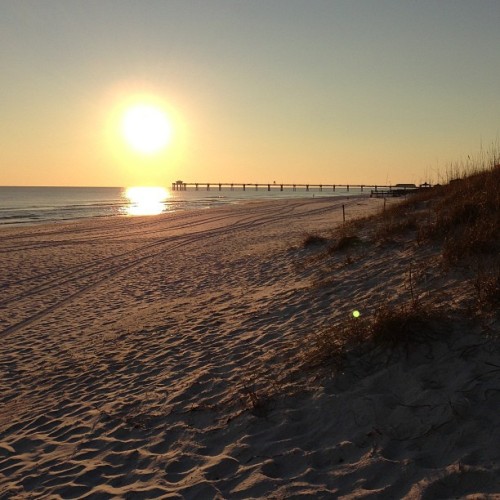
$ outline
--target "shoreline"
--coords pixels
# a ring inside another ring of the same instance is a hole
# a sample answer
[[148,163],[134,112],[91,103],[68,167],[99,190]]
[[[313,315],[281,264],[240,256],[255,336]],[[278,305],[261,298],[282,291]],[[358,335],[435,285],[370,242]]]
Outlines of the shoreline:
[[[20,190],[19,193],[3,194],[0,206],[0,229],[4,226],[20,227],[36,225],[53,222],[61,222],[120,216],[137,215],[142,210],[144,215],[152,216],[152,207],[157,214],[166,214],[179,211],[192,210],[257,201],[278,201],[319,197],[337,198],[351,196],[349,193],[305,192],[276,192],[271,194],[266,191],[252,191],[242,192],[226,190],[220,191],[194,191],[170,192],[165,199],[156,199],[157,193],[151,196],[147,194],[137,197],[137,193],[130,198],[125,188],[11,188]],[[362,193],[356,193],[352,196],[358,196]]]
[[[412,258],[405,244],[368,253],[347,266],[345,255],[318,262],[319,250],[302,247],[305,235],[323,233],[342,223],[342,204],[349,220],[382,209],[383,200],[366,198],[345,200],[323,198],[267,201],[168,215],[57,224],[3,230],[0,251],[1,300],[0,305],[0,404],[0,489],[12,498],[102,495],[192,498],[285,498],[296,495],[361,497],[366,496],[422,498],[434,495],[495,494],[498,457],[490,445],[499,431],[495,424],[495,382],[491,376],[478,386],[468,380],[482,380],[490,358],[469,331],[433,348],[433,361],[424,347],[395,362],[363,375],[348,369],[342,376],[319,379],[317,373],[298,370],[297,355],[310,335],[356,309],[363,311],[382,300],[407,301],[406,269]],[[458,301],[462,292],[448,284],[443,290]],[[434,258],[431,250],[422,257],[421,269]]]

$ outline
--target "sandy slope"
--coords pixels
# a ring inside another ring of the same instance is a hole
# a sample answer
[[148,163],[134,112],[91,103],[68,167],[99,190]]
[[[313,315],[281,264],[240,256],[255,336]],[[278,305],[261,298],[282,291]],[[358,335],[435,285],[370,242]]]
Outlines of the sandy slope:
[[[331,262],[315,263],[316,251],[297,247],[306,232],[328,229],[342,220],[342,202],[349,218],[379,208],[383,200],[355,199],[313,199],[261,203],[148,218],[112,219],[0,231],[0,498],[74,497],[181,498],[334,498],[338,497],[423,498],[498,498],[500,377],[498,345],[484,336],[481,328],[458,322],[450,315],[450,327],[440,340],[413,348],[409,356],[384,357],[381,353],[354,362],[341,376],[317,377],[317,371],[297,370],[300,353],[311,333],[359,308],[364,314],[384,300],[408,300],[407,271],[412,255],[405,245],[367,250],[347,266],[344,255]],[[467,288],[456,289],[452,277],[426,274],[435,256],[430,248],[418,264],[420,294],[430,287],[440,290],[440,300],[456,310],[469,299]]]

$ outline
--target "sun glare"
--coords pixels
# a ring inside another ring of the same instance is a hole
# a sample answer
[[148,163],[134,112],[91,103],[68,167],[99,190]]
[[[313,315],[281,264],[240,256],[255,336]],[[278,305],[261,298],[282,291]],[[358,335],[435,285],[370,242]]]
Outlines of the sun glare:
[[165,207],[164,202],[166,200],[170,197],[170,193],[163,187],[131,187],[126,189],[125,196],[129,199],[129,204],[126,208],[126,213],[133,216],[156,215],[162,213]]
[[135,150],[141,153],[148,154],[153,154],[165,148],[170,143],[172,136],[172,125],[170,120],[166,114],[158,107],[152,105],[138,104],[127,109],[124,114],[122,120],[122,131],[125,139],[130,146]]

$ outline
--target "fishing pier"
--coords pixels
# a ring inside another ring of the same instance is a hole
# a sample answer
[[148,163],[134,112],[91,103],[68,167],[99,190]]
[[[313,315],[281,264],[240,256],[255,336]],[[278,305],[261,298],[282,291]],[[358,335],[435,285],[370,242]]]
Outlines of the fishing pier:
[[257,190],[262,189],[269,191],[275,190],[284,191],[284,189],[292,189],[292,191],[297,191],[297,189],[305,189],[306,192],[313,190],[321,192],[330,191],[335,193],[337,189],[349,192],[351,188],[358,189],[363,193],[365,189],[370,190],[370,195],[375,197],[384,196],[400,196],[420,189],[413,184],[397,184],[394,186],[383,185],[349,184],[310,184],[270,183],[197,183],[199,182],[190,183],[179,180],[172,183],[172,191],[186,191],[188,187],[193,188],[197,191],[201,189],[208,191],[215,189],[220,191],[224,188],[229,188],[232,192],[236,189],[241,189],[245,191],[249,189]]

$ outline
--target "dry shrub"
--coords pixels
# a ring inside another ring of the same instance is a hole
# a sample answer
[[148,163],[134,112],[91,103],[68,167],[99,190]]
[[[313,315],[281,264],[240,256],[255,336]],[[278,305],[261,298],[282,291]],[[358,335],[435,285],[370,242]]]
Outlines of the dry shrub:
[[449,184],[440,199],[436,200],[435,207],[435,220],[433,225],[428,228],[427,236],[435,240],[443,240],[443,255],[445,262],[454,265],[466,261],[475,256],[499,254],[500,248],[500,184],[500,165]]
[[354,235],[342,235],[329,247],[329,251],[332,253],[336,251],[344,251],[358,246],[363,242],[358,236]]
[[369,222],[374,228],[374,239],[385,242],[395,236],[416,230],[417,243],[431,241],[442,245],[444,262],[451,265],[466,263],[474,257],[500,254],[500,175],[499,154],[493,150],[489,160],[482,159],[481,163],[468,163],[466,168],[453,167],[449,177],[456,177],[446,184],[420,190],[400,203],[391,206]]
[[500,305],[500,273],[494,274],[486,277],[482,286],[482,293],[480,296],[483,304],[488,307],[488,306],[495,307],[498,312]]
[[399,307],[385,304],[377,310],[370,328],[370,338],[375,345],[385,346],[390,348],[403,347],[407,348],[411,344],[417,344],[422,343],[434,338],[436,331],[436,323],[439,322],[439,317],[436,312],[414,303],[412,304],[405,304]]
[[366,218],[351,221],[335,229],[332,234],[332,242],[329,247],[329,253],[333,253],[337,251],[344,251],[359,246],[363,243],[362,239],[358,236],[360,228],[367,222]]
[[491,234],[491,227],[488,221],[479,221],[478,223],[470,225],[464,225],[454,228],[453,232],[445,237],[442,247],[442,255],[445,262],[451,265],[458,265],[463,262],[469,262],[473,256],[484,256],[493,255],[499,251],[499,244],[495,237]]
[[324,245],[328,242],[328,239],[322,236],[314,234],[310,234],[306,236],[305,235],[302,245],[305,248]]
[[404,214],[400,216],[384,217],[381,223],[379,224],[375,234],[375,239],[384,241],[398,235],[403,234],[409,231],[414,231],[418,229],[418,217],[414,214]]
[[477,305],[479,309],[488,309],[492,308],[498,311],[500,304],[500,266],[496,265],[496,270],[494,267],[488,271],[485,270],[483,266],[478,266],[475,277],[472,282],[477,298]]
[[263,392],[257,393],[255,389],[244,384],[241,390],[239,395],[241,404],[254,415],[258,417],[266,416],[267,412],[269,408],[270,399],[269,395]]
[[339,372],[343,367],[347,353],[365,343],[368,336],[369,326],[367,322],[359,318],[351,318],[346,323],[328,327],[312,334],[307,340],[300,350],[303,363],[311,367],[316,367],[328,362],[334,366]]
[[[364,221],[346,224],[334,234],[334,242],[329,251],[343,250],[363,243],[358,235],[362,229],[365,238],[367,226],[375,237],[385,238],[416,229],[416,238],[419,243],[430,243],[441,246],[444,264],[465,265],[470,271],[476,262],[491,262],[478,272],[474,284],[479,306],[498,308],[500,300],[500,167],[497,155],[487,167],[476,169],[459,180],[418,192],[399,204],[390,207],[383,213]],[[303,359],[307,364],[315,366],[328,362],[338,369],[344,367],[349,356],[355,353],[365,353],[375,349],[389,352],[389,358],[395,350],[406,349],[407,354],[411,345],[427,344],[449,332],[448,319],[433,308],[426,308],[414,301],[405,305],[383,305],[369,319],[352,318],[343,324],[327,328],[311,336],[302,349]]]
[[384,304],[376,311],[371,319],[351,318],[343,324],[329,327],[310,336],[301,351],[302,355],[302,360],[307,366],[316,367],[326,363],[336,371],[342,371],[346,365],[348,357],[352,355],[358,356],[374,351],[377,347],[389,353],[401,350],[406,351],[408,356],[410,346],[425,344],[439,337],[442,333],[447,331],[446,319],[434,310],[428,310],[415,304],[407,304],[400,306]]
[[385,241],[394,236],[415,230],[418,243],[432,241],[442,245],[442,253],[445,264],[456,265],[469,262],[474,257],[500,254],[500,169],[500,165],[493,164],[483,170],[475,169],[473,173],[463,178],[455,180],[444,186],[438,186],[418,192],[399,204],[392,206],[371,223],[376,226],[375,239]]

